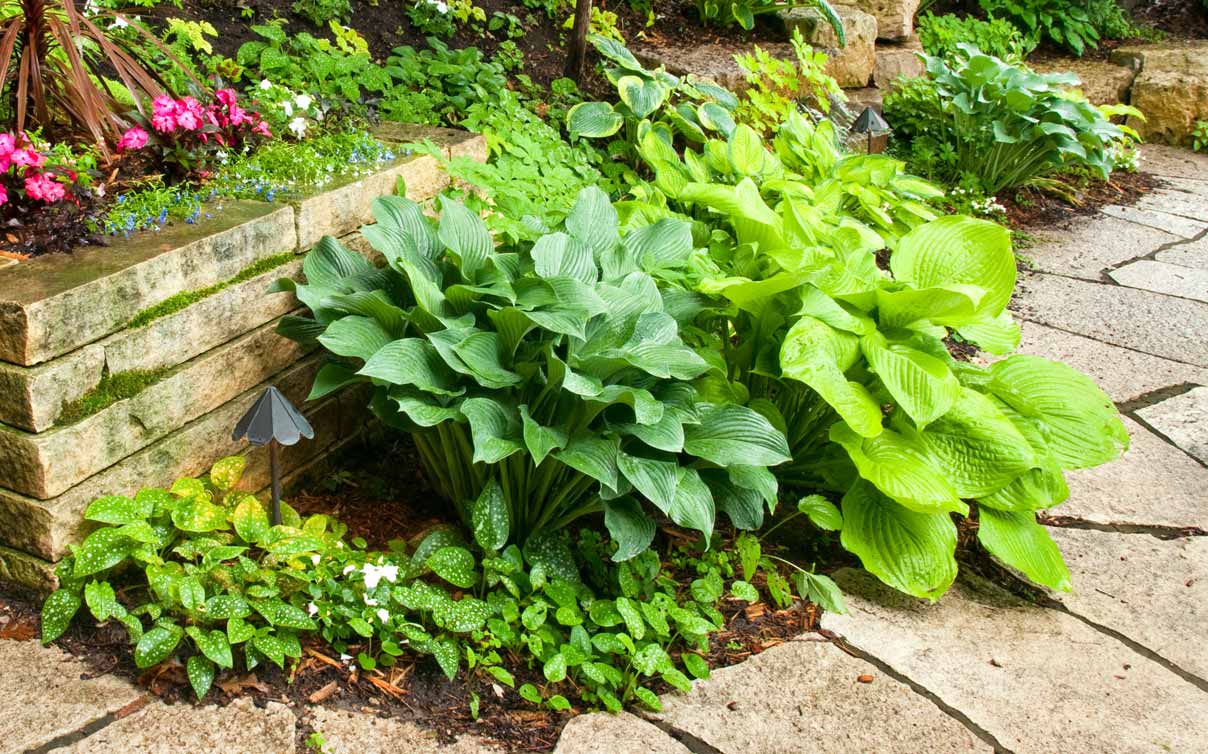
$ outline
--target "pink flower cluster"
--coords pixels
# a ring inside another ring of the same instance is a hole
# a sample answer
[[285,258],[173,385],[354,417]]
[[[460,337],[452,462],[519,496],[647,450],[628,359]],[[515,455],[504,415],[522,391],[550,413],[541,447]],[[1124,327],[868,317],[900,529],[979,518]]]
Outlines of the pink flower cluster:
[[[23,133],[0,133],[0,178],[21,181],[20,187],[13,185],[14,189],[23,188],[26,197],[51,204],[70,197],[67,185],[60,179],[65,178],[73,184],[77,176],[70,170],[54,171],[46,167],[47,158],[33,146]],[[0,204],[8,203],[10,186],[0,182]]]

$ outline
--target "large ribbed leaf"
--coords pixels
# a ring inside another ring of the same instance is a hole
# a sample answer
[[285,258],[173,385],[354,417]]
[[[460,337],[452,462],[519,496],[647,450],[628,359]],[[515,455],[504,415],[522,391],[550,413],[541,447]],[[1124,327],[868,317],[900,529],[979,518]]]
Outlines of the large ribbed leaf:
[[521,421],[517,409],[490,398],[475,397],[464,400],[459,408],[470,424],[474,447],[473,460],[477,463],[496,463],[523,449]]
[[612,425],[612,429],[621,434],[631,435],[638,438],[647,445],[658,450],[674,453],[683,451],[685,436],[680,416],[675,412],[665,410],[660,420],[653,424],[628,423]]
[[706,546],[712,533],[716,515],[712,495],[696,469],[680,467],[678,471],[678,479],[672,504],[666,512],[673,522],[680,526],[702,532]]
[[985,290],[978,305],[978,312],[994,317],[1006,307],[1014,288],[1016,276],[1015,260],[1011,247],[1009,232],[999,224],[964,216],[954,215],[940,218],[920,226],[903,236],[890,260],[890,268],[896,279],[921,288],[957,285],[975,285]]
[[362,227],[362,233],[369,242],[388,259],[392,267],[405,275],[412,294],[422,310],[438,317],[446,315],[446,301],[443,289],[443,275],[433,260],[421,253],[402,231],[394,227],[379,224]]
[[392,336],[374,319],[362,316],[346,316],[331,323],[318,339],[326,349],[339,356],[352,357],[367,361],[378,351],[393,340]]
[[431,427],[446,421],[456,420],[461,415],[457,406],[445,406],[441,404],[431,395],[412,386],[396,386],[389,391],[389,397],[410,420],[421,427]]
[[909,510],[881,494],[871,483],[861,480],[842,499],[843,527],[840,540],[845,549],[857,555],[866,569],[890,586],[913,596],[935,600],[947,590],[957,574],[957,566],[954,556],[956,541],[956,529],[947,513],[921,513]]
[[303,262],[304,275],[309,286],[334,290],[341,290],[345,281],[350,278],[371,272],[375,269],[365,258],[344,248],[337,240],[329,236],[324,236],[305,258]]
[[771,466],[791,460],[787,443],[783,435],[762,415],[748,407],[734,404],[707,404],[700,408],[700,423],[684,426],[685,441],[684,446],[685,452],[721,466],[742,465]]
[[436,233],[421,207],[415,202],[400,196],[384,196],[374,200],[372,204],[372,212],[378,224],[396,229],[410,238],[419,252],[429,259],[437,259],[443,250]]
[[457,258],[463,279],[471,282],[476,280],[478,271],[485,263],[493,248],[493,242],[490,234],[481,218],[463,205],[442,195],[440,199],[442,212],[439,225],[438,237],[450,253]]
[[975,498],[995,492],[1039,463],[1031,446],[1010,420],[998,409],[990,398],[963,387],[956,403],[950,411],[916,434],[938,470],[951,482],[962,498]]
[[916,425],[921,428],[947,412],[955,402],[961,389],[960,383],[943,361],[904,344],[888,342],[880,333],[874,332],[861,338],[860,346],[871,367],[895,401],[914,421]]
[[911,510],[924,513],[954,512],[967,513],[967,507],[960,499],[955,489],[930,462],[926,451],[910,439],[891,430],[885,430],[873,438],[864,438],[855,433],[846,423],[840,422],[831,427],[829,434],[831,440],[843,446],[862,477],[872,483],[884,494]]
[[882,413],[879,405],[862,385],[847,380],[843,373],[857,360],[859,339],[853,334],[837,330],[812,317],[801,317],[787,333],[781,346],[780,365],[784,376],[804,383],[815,390],[857,433],[863,436],[876,436],[882,429]]
[[652,113],[662,105],[667,93],[666,87],[658,81],[633,75],[626,75],[619,78],[616,82],[619,97],[630,109],[635,117],[641,119]]
[[582,102],[571,108],[567,115],[567,129],[571,134],[592,138],[600,138],[613,135],[620,129],[624,122],[623,117],[615,111],[611,103],[601,102]]
[[523,380],[519,375],[505,367],[500,358],[501,346],[498,334],[494,332],[477,331],[449,345],[470,373],[481,386],[488,388],[503,388],[518,384]]
[[589,246],[597,259],[619,243],[618,216],[606,193],[593,185],[581,190],[577,196],[575,204],[565,221],[566,230],[570,235]]
[[619,451],[617,439],[596,436],[580,435],[570,439],[564,449],[552,452],[553,457],[565,464],[597,480],[611,489],[618,489],[618,466],[617,462]]
[[407,326],[408,319],[406,311],[392,304],[385,290],[357,291],[351,293],[328,296],[324,301],[324,307],[342,310],[348,313],[367,317],[376,320],[389,335],[395,338],[402,337]]
[[457,377],[446,365],[430,342],[417,338],[409,338],[389,342],[375,353],[357,373],[395,385],[412,385],[426,392],[451,396],[463,394],[464,390],[457,383]]
[[1036,522],[1034,513],[1027,511],[1015,512],[995,510],[983,507],[979,509],[978,538],[990,553],[1005,564],[1021,572],[1034,582],[1056,590],[1071,591],[1070,575],[1058,548],[1042,525]]
[[542,277],[548,278],[565,276],[575,278],[590,285],[598,280],[598,271],[592,255],[591,247],[579,240],[564,233],[553,233],[540,238],[533,247],[531,252],[536,273]]
[[691,254],[693,249],[691,225],[683,220],[667,218],[628,233],[623,240],[624,248],[633,256],[634,262],[644,270],[651,271],[663,268],[674,268],[682,266]]
[[1069,497],[1069,490],[1060,468],[1054,462],[1047,465],[1029,470],[1012,481],[1000,490],[977,498],[983,508],[990,507],[1005,511],[1031,511],[1051,508],[1064,502]]
[[617,467],[627,480],[643,495],[665,513],[669,513],[674,501],[679,479],[678,475],[679,465],[673,460],[662,460],[632,455],[620,451],[616,458]]
[[616,562],[629,560],[647,549],[654,538],[656,527],[654,522],[631,496],[605,502],[605,523],[612,541],[618,545],[611,559]]
[[1006,355],[1018,347],[1021,336],[1020,328],[1008,310],[1004,310],[996,318],[987,318],[956,328],[961,337],[978,345],[983,350],[994,355]]
[[554,427],[550,427],[542,425],[532,418],[527,405],[520,405],[519,410],[523,426],[523,438],[526,446],[533,459],[534,464],[540,465],[547,455],[552,451],[566,447],[569,438],[564,430]]
[[1051,454],[1063,468],[1071,469],[1090,467],[1113,460],[1129,446],[1128,434],[1110,398],[1087,376],[1064,364],[1033,356],[1015,355],[995,363],[989,369],[991,376],[989,388],[1036,428],[1043,437]]
[[978,304],[985,296],[985,290],[975,286],[963,285],[925,288],[905,288],[897,290],[876,290],[876,297],[879,320],[883,327],[908,327],[931,324],[938,324],[953,327],[973,323],[979,319]]

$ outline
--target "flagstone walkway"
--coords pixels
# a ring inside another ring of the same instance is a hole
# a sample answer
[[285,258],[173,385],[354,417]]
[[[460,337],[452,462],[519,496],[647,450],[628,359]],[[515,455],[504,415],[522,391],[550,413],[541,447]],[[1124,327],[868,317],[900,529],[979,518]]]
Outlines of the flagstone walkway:
[[[1208,157],[1163,147],[1146,147],[1143,167],[1168,183],[1131,208],[1114,207],[1036,234],[1035,243],[1022,251],[1034,270],[1024,275],[1013,308],[1023,322],[1023,352],[1064,360],[1095,377],[1125,414],[1133,446],[1122,461],[1070,475],[1071,498],[1048,521],[1072,571],[1074,592],[1032,602],[967,572],[937,605],[898,595],[859,571],[838,573],[852,613],[824,617],[821,629],[715,674],[686,695],[668,695],[661,715],[585,715],[570,721],[558,745],[557,754],[753,754],[998,752],[1016,754],[1196,754],[1208,751],[1208,413]],[[271,703],[261,710],[245,700],[222,708],[163,704],[113,676],[89,677],[85,667],[59,650],[28,642],[0,641],[0,753],[201,752],[287,754],[295,751],[298,725],[322,732],[330,754],[479,754],[495,750],[470,738],[442,745],[432,731],[376,716],[314,707],[299,720],[286,705]]]

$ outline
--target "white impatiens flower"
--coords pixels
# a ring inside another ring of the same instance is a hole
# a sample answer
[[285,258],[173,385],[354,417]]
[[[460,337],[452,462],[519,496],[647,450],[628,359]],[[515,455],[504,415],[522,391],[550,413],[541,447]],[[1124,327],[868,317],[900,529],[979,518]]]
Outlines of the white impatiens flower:
[[119,16],[114,19],[109,28],[114,29],[128,28],[129,24],[123,17]]
[[313,565],[318,565],[321,560],[321,556],[317,553],[312,555],[311,560]]
[[313,100],[308,94],[300,94],[295,99],[295,103],[297,107],[303,110],[307,110],[313,102]]
[[287,100],[282,102],[282,109],[286,117],[292,116],[293,112],[293,105],[291,101]]
[[375,607],[379,605],[379,602],[375,599],[367,595],[363,595],[363,600],[366,605],[371,607]]
[[318,611],[318,607],[313,602],[309,602],[307,608],[308,614],[312,617],[316,615]]
[[346,576],[355,571],[358,570],[357,566],[354,564],[349,564],[343,569],[342,574]]
[[428,4],[434,6],[436,10],[442,14],[447,14],[449,11],[449,6],[442,0],[427,0]]
[[378,610],[377,609],[376,614],[380,621],[384,624],[388,622],[390,617],[389,612],[384,608],[382,608]]
[[307,128],[307,123],[305,118],[300,116],[292,119],[288,125],[289,130],[296,135],[299,139],[303,138]]
[[345,654],[341,654],[339,657],[340,661],[345,664],[350,663],[353,658],[349,655]]
[[362,569],[366,588],[371,590],[375,588],[383,578],[392,583],[396,581],[398,576],[398,566],[388,564],[379,566],[367,563]]
[[271,89],[273,85],[271,81],[266,78],[262,79],[258,86],[262,90],[266,90]]

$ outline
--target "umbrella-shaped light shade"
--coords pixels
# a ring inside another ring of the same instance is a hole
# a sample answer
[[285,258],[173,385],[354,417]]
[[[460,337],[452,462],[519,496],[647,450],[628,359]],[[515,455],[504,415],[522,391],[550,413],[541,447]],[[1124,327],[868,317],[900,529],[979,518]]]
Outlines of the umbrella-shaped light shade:
[[868,105],[860,114],[857,118],[852,128],[853,132],[861,134],[873,133],[873,134],[885,132],[891,130],[890,126],[878,112]]
[[310,439],[314,436],[313,428],[302,414],[274,386],[269,386],[245,415],[240,419],[235,428],[232,439],[237,440],[245,436],[251,444],[260,446],[265,445],[274,440],[283,445],[293,445],[303,437]]

